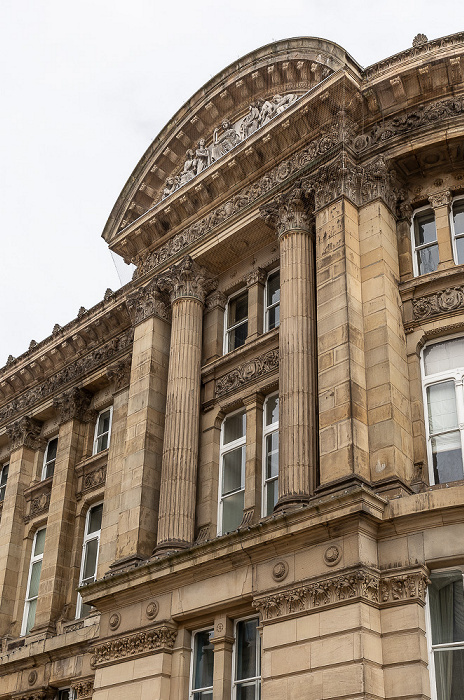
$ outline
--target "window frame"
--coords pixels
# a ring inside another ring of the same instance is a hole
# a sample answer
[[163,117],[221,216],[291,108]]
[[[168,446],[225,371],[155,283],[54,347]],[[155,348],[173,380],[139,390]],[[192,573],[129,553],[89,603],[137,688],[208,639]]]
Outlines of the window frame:
[[[38,593],[37,591],[37,596],[28,597],[29,589],[31,581],[33,565],[39,562],[43,563],[43,558],[45,549],[46,527],[41,527],[36,530],[33,540],[27,580],[25,600],[20,636],[26,636],[34,626],[35,622],[35,612],[34,615],[34,622],[29,630],[27,628],[29,613],[32,601],[38,601]],[[34,555],[38,534],[43,531],[45,532],[44,539],[44,551],[38,555]],[[42,566],[41,564],[38,585],[38,591],[39,590]]]
[[[265,301],[264,324],[264,332],[269,332],[270,330],[274,330],[280,326],[280,312],[279,315],[279,323],[272,328],[269,327],[269,314],[270,310],[279,306],[280,310],[280,267],[277,267],[269,272],[266,279],[265,290]],[[273,304],[269,302],[269,280],[272,275],[278,272],[279,274],[279,301]]]
[[[223,480],[223,460],[225,455],[238,448],[244,448],[244,457],[241,466],[241,488],[227,494],[226,498],[233,494],[242,492],[245,493],[246,448],[247,430],[247,416],[245,408],[241,408],[228,414],[221,423],[220,442],[219,469],[218,490],[218,507],[217,530],[218,537],[224,534],[223,529],[223,505],[224,497],[222,492]],[[224,444],[224,426],[229,418],[242,413],[245,419],[244,435],[233,441]]]
[[278,489],[279,470],[276,477],[267,478],[267,451],[266,446],[267,436],[273,433],[277,432],[278,436],[278,451],[280,448],[279,432],[280,412],[280,399],[279,402],[279,416],[278,420],[266,426],[266,409],[268,401],[276,397],[279,399],[279,395],[278,391],[266,396],[263,406],[263,431],[262,454],[262,502],[261,513],[262,517],[267,517],[273,513],[266,513],[267,507],[267,485],[271,482],[277,481],[277,487]]
[[[243,344],[233,349],[229,349],[229,341],[230,333],[245,323],[247,324],[247,339],[248,337],[249,309],[249,291],[247,287],[242,288],[228,297],[224,314],[224,326],[223,349],[223,355],[227,354],[244,346],[246,342],[246,338]],[[247,294],[247,314],[246,318],[228,327],[228,320],[230,303],[239,296]]]
[[[458,368],[433,374],[426,375],[424,355],[426,349],[438,344],[460,338],[464,339],[463,334],[457,334],[437,339],[427,342],[421,350],[420,358],[422,389],[427,456],[429,480],[430,485],[436,485],[433,467],[433,456],[428,414],[427,390],[430,386],[442,384],[448,381],[454,381],[455,385],[456,406],[457,420],[457,429],[460,433],[461,439],[461,452],[464,470],[464,364],[461,373]],[[458,387],[461,386],[461,401],[459,401],[459,396]],[[463,479],[458,479],[450,482],[438,482],[441,483],[454,483]]]
[[[194,630],[191,634],[191,656],[190,661],[189,684],[189,700],[193,700],[195,693],[204,692],[210,690],[210,688],[213,693],[213,685],[205,688],[193,688],[194,677],[195,667],[195,639],[196,635],[202,632],[212,632],[214,638],[214,625],[210,625],[208,626]],[[213,683],[214,685],[214,655],[215,653],[213,644]]]
[[[82,586],[84,582],[83,575],[84,574],[85,558],[87,545],[90,541],[97,540],[97,548],[94,575],[94,581],[96,580],[99,556],[99,550],[101,535],[101,524],[99,530],[89,533],[90,517],[91,511],[100,506],[103,508],[103,501],[99,501],[89,506],[86,515],[83,541],[82,546],[81,560],[79,572],[79,581],[78,585]],[[83,613],[83,607],[84,605],[82,597],[78,591],[78,595],[76,607],[76,620],[90,613]]]
[[[261,642],[261,636],[259,632],[260,619],[259,616],[253,615],[249,615],[234,620],[234,641],[232,653],[232,667],[231,690],[231,694],[232,700],[237,700],[237,688],[239,684],[246,682],[253,682],[258,683],[258,694],[256,698],[256,691],[254,700],[258,700],[261,696],[262,674],[261,653],[262,655]],[[258,623],[256,631],[257,631],[257,638],[258,642],[257,647],[257,665],[259,665],[259,675],[257,676],[244,679],[237,679],[238,642],[237,627],[238,629],[238,623],[256,619]]]
[[[414,210],[411,225],[411,242],[412,248],[413,270],[414,277],[421,277],[426,274],[433,274],[431,273],[421,273],[419,270],[418,255],[418,251],[422,250],[428,247],[436,246],[438,253],[438,259],[437,270],[440,261],[439,249],[437,232],[435,210],[429,205],[424,206]],[[435,242],[423,244],[418,246],[416,244],[416,239],[415,235],[416,229],[416,222],[418,218],[427,213],[431,213],[433,216],[435,224],[435,228],[436,238]],[[432,272],[436,272],[436,269]]]
[[[53,477],[56,461],[57,451],[55,457],[51,460],[47,459],[48,453],[49,448],[52,442],[56,441],[56,448],[58,451],[58,444],[59,436],[55,436],[48,440],[44,454],[42,467],[41,480],[45,480],[48,478]],[[47,471],[50,464],[53,464],[53,468],[52,473],[47,476]]]
[[[0,470],[0,504],[5,500],[6,492],[6,487],[8,478],[9,468],[9,462],[2,464]],[[6,477],[5,474],[5,469],[6,471]]]
[[[110,448],[112,426],[113,410],[113,406],[111,405],[99,411],[95,425],[93,442],[92,449],[92,456],[99,454]],[[109,419],[109,430],[105,433],[98,434],[98,428],[101,416],[107,412],[108,410],[110,414]],[[98,439],[106,434],[107,434],[108,438],[107,447],[101,450],[97,450]]]
[[453,198],[451,204],[449,213],[449,217],[451,236],[452,241],[453,257],[454,261],[456,265],[464,265],[464,260],[459,264],[458,257],[458,252],[456,243],[456,239],[460,238],[464,239],[464,232],[456,235],[454,223],[454,208],[456,204],[464,206],[464,196],[460,195]]

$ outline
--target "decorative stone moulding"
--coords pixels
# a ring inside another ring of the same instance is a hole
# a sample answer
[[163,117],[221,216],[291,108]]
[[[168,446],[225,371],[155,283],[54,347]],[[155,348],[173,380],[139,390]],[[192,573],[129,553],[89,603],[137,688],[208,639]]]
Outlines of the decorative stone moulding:
[[54,693],[51,689],[43,687],[41,688],[15,694],[11,696],[12,700],[52,700]]
[[118,629],[120,625],[121,621],[121,615],[118,613],[113,613],[110,617],[109,622],[109,626],[112,631],[114,631]]
[[53,480],[51,477],[38,483],[26,490],[24,494],[27,506],[26,505],[27,511],[24,517],[24,522],[28,522],[32,519],[47,512],[48,512],[50,502],[52,485]]
[[127,298],[126,302],[130,317],[134,326],[139,324],[152,316],[156,316],[163,320],[170,321],[170,309],[166,299],[162,294],[155,280],[145,287],[137,290]]
[[266,374],[277,370],[279,365],[279,353],[278,348],[267,352],[262,355],[244,363],[222,377],[216,382],[215,391],[216,398],[222,396]]
[[113,382],[114,390],[115,393],[129,386],[132,361],[132,353],[131,353],[114,364],[109,366],[106,371],[106,375],[109,380]]
[[42,442],[39,436],[41,431],[42,423],[39,422],[28,416],[24,416],[12,424],[6,427],[6,429],[10,442],[11,451],[24,447],[34,450],[38,449]]
[[128,658],[140,657],[155,653],[168,652],[172,651],[177,634],[177,630],[174,626],[164,623],[143,631],[103,643],[94,647],[91,659],[91,664],[92,668],[97,668],[124,661]]
[[82,496],[101,487],[105,484],[107,468],[108,452],[104,451],[85,460],[77,465],[75,469],[78,480],[76,494],[77,500],[81,500]]
[[328,566],[334,566],[340,562],[342,555],[342,551],[340,547],[336,545],[332,545],[327,548],[323,555],[324,563]]
[[425,603],[426,588],[429,580],[423,571],[415,571],[398,575],[381,577],[378,572],[363,567],[334,577],[310,582],[300,586],[255,599],[252,604],[260,613],[264,623],[280,618],[314,611],[330,606],[335,606],[361,600],[374,606],[387,606],[409,602]]
[[80,679],[71,683],[71,688],[73,691],[73,697],[77,700],[87,700],[91,698],[93,693],[94,683],[94,678],[86,678],[84,679]]
[[432,294],[412,300],[414,320],[422,320],[456,311],[460,311],[464,309],[464,285],[460,286],[449,287],[444,290],[436,292]]

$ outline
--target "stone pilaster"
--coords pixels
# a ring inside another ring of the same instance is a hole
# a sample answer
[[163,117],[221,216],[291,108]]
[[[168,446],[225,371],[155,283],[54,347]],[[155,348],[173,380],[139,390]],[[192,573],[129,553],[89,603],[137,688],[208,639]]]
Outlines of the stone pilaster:
[[450,220],[449,215],[452,198],[450,190],[445,190],[431,195],[428,198],[431,205],[434,210],[439,254],[439,263],[438,270],[449,268],[454,264],[451,236]]
[[244,399],[246,411],[246,431],[247,435],[246,448],[245,481],[244,510],[244,518],[243,522],[249,524],[257,521],[261,518],[262,470],[263,420],[263,410],[264,396],[259,393],[255,393]]
[[246,284],[248,291],[248,327],[247,342],[250,342],[262,334],[263,328],[264,300],[264,288],[266,280],[266,273],[262,268],[257,268],[250,273],[246,278]]
[[203,308],[206,294],[214,288],[214,283],[205,271],[188,256],[157,280],[160,289],[169,292],[172,306],[172,324],[162,468],[157,547],[157,551],[167,551],[185,548],[192,544],[194,539],[196,485],[197,473],[200,399]]
[[276,227],[280,243],[280,271],[281,289],[279,345],[280,356],[279,379],[280,414],[279,477],[279,497],[277,508],[308,501],[316,485],[316,460],[317,428],[315,406],[316,401],[315,302],[314,259],[314,245],[311,218],[301,189],[296,188],[271,205],[262,209],[261,213],[265,220]]
[[400,278],[401,282],[411,279],[413,276],[413,266],[411,240],[411,229],[413,210],[409,202],[404,202],[398,207],[397,228],[398,250]]
[[205,363],[213,361],[221,356],[223,352],[224,334],[224,313],[227,301],[227,297],[220,291],[216,290],[209,295],[206,300],[203,328],[203,362]]

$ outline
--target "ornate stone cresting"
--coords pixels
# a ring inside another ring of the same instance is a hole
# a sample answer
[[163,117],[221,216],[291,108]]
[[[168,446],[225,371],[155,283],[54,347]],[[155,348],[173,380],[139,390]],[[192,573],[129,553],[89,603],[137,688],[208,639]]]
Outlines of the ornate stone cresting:
[[215,391],[216,397],[220,397],[232,391],[234,391],[251,381],[253,381],[261,376],[275,371],[279,366],[279,353],[278,348],[267,352],[247,362],[240,365],[236,368],[222,377],[216,382]]
[[444,290],[416,299],[412,300],[414,320],[423,320],[431,317],[464,309],[464,285],[460,286],[449,287]]
[[97,668],[123,661],[128,658],[139,657],[155,653],[166,652],[172,651],[177,634],[177,629],[167,624],[161,624],[141,632],[112,640],[96,646],[93,650],[93,654],[91,658],[91,667]]
[[129,385],[130,381],[132,354],[129,354],[118,362],[108,367],[106,371],[106,374],[109,380],[113,382],[114,392],[117,392],[125,388]]
[[158,277],[157,282],[159,289],[162,291],[168,292],[172,303],[179,299],[184,298],[196,299],[203,304],[207,295],[215,289],[217,285],[217,281],[210,276],[206,269],[197,264],[191,257],[187,255],[178,264],[173,266],[165,273]]
[[39,422],[28,416],[25,416],[7,427],[6,429],[11,445],[11,451],[25,447],[35,450],[39,448],[42,442],[39,437],[41,431],[42,423]]
[[127,298],[126,303],[133,326],[141,323],[151,316],[156,316],[166,321],[170,321],[170,311],[166,303],[166,299],[161,293],[156,281],[152,281],[149,285],[136,291]]
[[85,678],[72,682],[71,687],[75,700],[88,700],[92,697],[94,685],[94,678]]
[[60,424],[76,419],[85,422],[91,421],[94,413],[89,411],[90,404],[92,397],[91,393],[81,388],[75,387],[53,399],[53,403],[54,407],[57,411]]

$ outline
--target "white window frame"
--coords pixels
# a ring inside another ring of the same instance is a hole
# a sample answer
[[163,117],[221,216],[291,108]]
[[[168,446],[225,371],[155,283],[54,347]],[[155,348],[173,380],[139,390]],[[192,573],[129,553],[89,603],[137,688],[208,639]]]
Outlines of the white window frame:
[[418,251],[434,245],[438,246],[437,247],[439,257],[438,236],[437,237],[436,242],[416,246],[415,231],[415,223],[418,217],[428,212],[432,214],[435,221],[436,234],[437,235],[435,210],[429,205],[414,210],[411,227],[411,239],[413,263],[413,272],[415,277],[423,276],[423,274],[431,274],[429,273],[420,273],[418,262]]
[[[463,464],[464,466],[464,367],[445,371],[434,374],[426,375],[425,369],[424,352],[433,345],[464,337],[458,334],[453,336],[443,338],[439,338],[434,341],[427,343],[422,349],[420,358],[421,366],[422,384],[425,428],[426,430],[427,454],[429,481],[431,485],[435,485],[435,476],[433,470],[433,457],[428,415],[427,390],[428,387],[449,381],[454,381],[456,389],[456,406],[458,422],[458,429],[461,435],[461,447]],[[458,399],[461,394],[461,401]]]
[[269,289],[268,285],[270,277],[279,271],[279,291],[280,289],[280,268],[278,267],[269,272],[266,279],[265,292],[265,315],[264,324],[265,332],[268,332],[270,330],[274,330],[280,326],[280,318],[278,324],[272,329],[269,328],[269,311],[273,308],[280,307],[280,293],[279,296],[279,301],[274,303],[269,303]]
[[[266,425],[266,414],[267,404],[270,399],[279,398],[278,392],[275,392],[267,396],[263,405],[263,433],[262,456],[262,517],[265,517],[271,513],[266,513],[267,495],[267,485],[271,482],[278,481],[279,475],[275,477],[267,478],[267,453],[266,446],[267,436],[275,432],[279,433],[279,418],[276,422]],[[279,402],[279,417],[280,419],[280,400]]]
[[[261,653],[261,640],[259,630],[259,625],[260,621],[258,616],[254,615],[240,618],[234,621],[234,641],[232,657],[232,700],[237,700],[237,686],[246,682],[258,682],[258,687],[260,690],[262,684]],[[237,629],[239,623],[250,620],[255,619],[258,621],[257,636],[258,641],[257,648],[257,659],[259,666],[259,675],[248,679],[237,679],[238,638]],[[259,689],[257,696],[255,692],[255,700],[257,700],[260,696],[260,691]]]
[[464,205],[464,196],[459,196],[452,199],[449,215],[451,236],[452,240],[453,256],[455,264],[464,264],[464,261],[460,263],[458,261],[458,255],[456,242],[456,238],[464,238],[464,233],[456,235],[454,224],[454,205]]
[[[88,531],[90,523],[90,515],[93,509],[103,505],[103,502],[98,502],[90,506],[87,511],[85,523],[84,536],[82,547],[80,570],[79,577],[79,586],[83,585],[83,578],[87,545],[90,541],[97,540],[97,551],[95,565],[94,580],[96,580],[97,571],[98,569],[99,549],[101,533],[101,529],[90,533]],[[79,592],[78,594],[76,609],[76,619],[82,617],[83,599]]]
[[[6,463],[1,466],[0,471],[0,504],[4,501],[6,493],[6,488],[8,477],[9,467],[9,463]],[[6,471],[6,476],[5,474]]]
[[[204,692],[209,690],[213,691],[213,686],[202,688],[193,688],[194,675],[195,667],[195,639],[196,635],[202,632],[212,632],[214,637],[214,626],[211,625],[194,631],[191,636],[191,657],[190,662],[189,685],[189,700],[193,700],[195,693]],[[214,647],[213,649],[213,665],[214,663]],[[213,675],[214,673],[214,664],[213,666]]]
[[[427,591],[425,611],[426,633],[430,682],[431,700],[437,700],[435,665],[434,651],[442,649],[445,650],[460,649],[460,648],[464,649],[464,641],[448,643],[433,645],[432,640],[432,626],[430,609],[429,588],[428,586]],[[445,573],[448,571],[455,571],[461,568],[463,579],[463,588],[464,586],[464,571],[462,571],[462,566],[457,566],[434,571],[431,573]]]
[[[32,602],[38,600],[38,593],[37,596],[28,597],[29,589],[31,580],[33,565],[39,562],[42,562],[44,553],[34,555],[38,534],[44,530],[46,539],[46,527],[42,528],[39,528],[35,533],[33,540],[31,552],[31,556],[27,581],[25,602],[20,636],[24,636],[29,633],[27,630],[27,623],[29,614],[29,610]],[[41,573],[40,571],[39,580],[39,587],[40,585],[40,579]]]
[[58,448],[58,436],[56,436],[48,440],[46,448],[44,453],[43,464],[42,469],[41,480],[45,480],[47,478],[47,470],[49,465],[53,462],[53,473],[49,476],[53,476],[55,467],[56,459],[56,455],[53,460],[48,460],[48,451],[51,443],[55,440],[57,441],[57,450]]
[[[247,323],[247,337],[248,335],[249,311],[249,291],[246,287],[229,296],[226,304],[224,316],[224,329],[223,350],[223,354],[226,354],[240,348],[236,348],[229,350],[229,333],[245,323]],[[246,319],[243,319],[237,323],[228,327],[229,306],[232,301],[245,293],[247,294],[247,314]],[[238,346],[243,347],[244,345]]]
[[101,416],[108,411],[110,412],[109,423],[108,436],[108,440],[107,449],[109,448],[111,440],[112,421],[113,415],[113,406],[110,406],[99,412],[95,425],[93,445],[92,455],[98,454],[106,450],[97,451],[97,447],[98,439],[106,433],[97,434],[98,428]]
[[[242,461],[241,468],[241,488],[231,493],[239,493],[245,490],[246,445],[247,421],[246,410],[242,408],[227,415],[224,419],[221,426],[220,443],[219,476],[218,522],[217,535],[223,535],[223,505],[224,497],[222,493],[223,477],[223,459],[225,455],[237,448],[245,448],[245,455]],[[224,444],[224,428],[227,420],[237,414],[243,414],[245,419],[245,426],[244,435],[236,440]],[[227,494],[226,498],[232,494]]]

